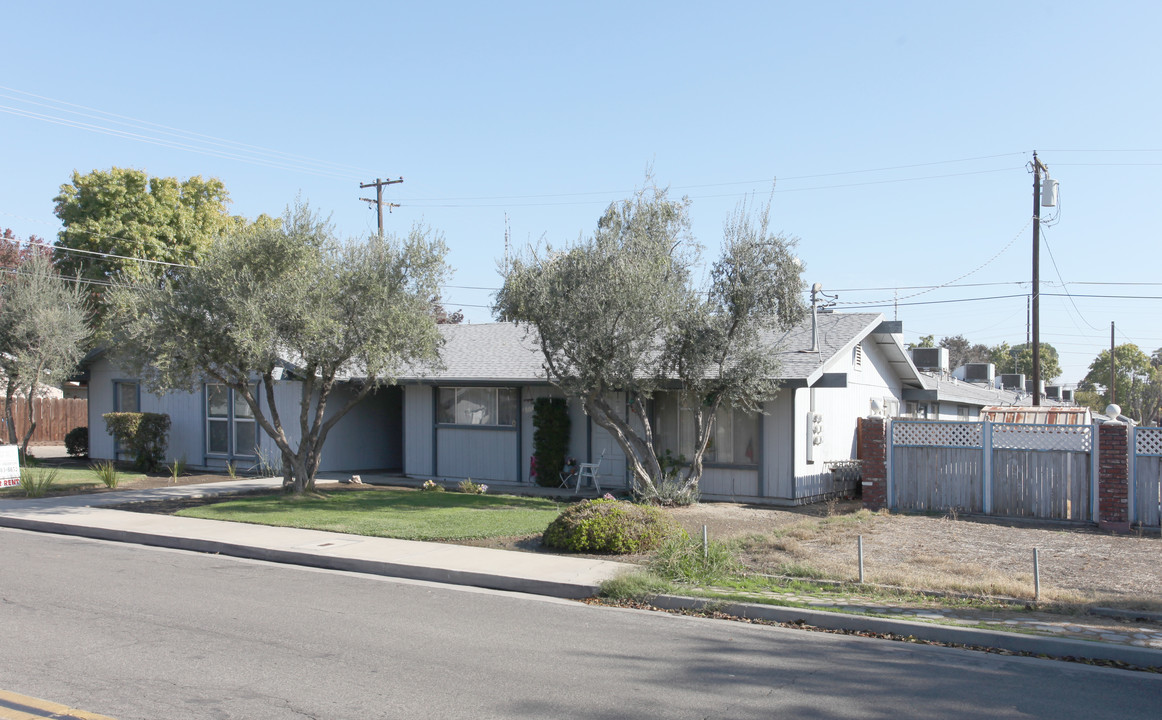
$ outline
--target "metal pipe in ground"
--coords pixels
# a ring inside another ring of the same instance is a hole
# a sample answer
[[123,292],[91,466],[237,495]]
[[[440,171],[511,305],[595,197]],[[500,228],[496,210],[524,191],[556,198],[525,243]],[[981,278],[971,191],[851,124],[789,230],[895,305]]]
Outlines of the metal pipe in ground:
[[1039,549],[1035,547],[1033,550],[1034,576],[1035,590],[1035,602],[1040,602],[1041,587],[1039,563]]
[[859,583],[863,584],[865,579],[864,562],[864,554],[863,539],[862,535],[858,535],[858,571]]
[[703,524],[702,529],[702,538],[703,554],[704,560],[708,560],[708,541],[707,526]]

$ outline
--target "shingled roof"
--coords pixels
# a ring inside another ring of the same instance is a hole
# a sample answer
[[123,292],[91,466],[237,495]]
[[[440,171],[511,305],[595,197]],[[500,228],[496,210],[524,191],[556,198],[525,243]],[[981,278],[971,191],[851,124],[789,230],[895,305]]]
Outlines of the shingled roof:
[[[452,382],[509,382],[532,383],[548,381],[535,331],[508,323],[446,325],[439,327],[446,341],[441,354],[444,367],[438,370],[403,374],[400,380]],[[790,381],[809,381],[817,378],[827,363],[838,354],[849,349],[876,330],[883,318],[879,313],[821,313],[818,317],[818,352],[811,352],[812,333],[810,316],[787,332],[767,334],[764,339],[779,356],[781,366],[780,379]]]

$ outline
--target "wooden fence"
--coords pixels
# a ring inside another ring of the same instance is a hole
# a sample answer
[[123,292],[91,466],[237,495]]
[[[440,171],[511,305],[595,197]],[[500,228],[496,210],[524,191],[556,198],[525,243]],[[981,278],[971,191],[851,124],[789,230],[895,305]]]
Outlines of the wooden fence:
[[[74,428],[88,425],[88,416],[87,399],[36,398],[33,402],[33,411],[37,425],[30,442],[37,443],[62,444],[67,433]],[[18,442],[22,439],[29,426],[26,402],[20,398],[14,409],[14,419],[17,431]],[[4,439],[7,440],[7,428],[3,427]],[[0,411],[4,402],[0,397]]]
[[1136,427],[1132,437],[1134,470],[1133,475],[1133,518],[1139,526],[1156,527],[1162,526],[1162,428],[1144,427]]
[[901,509],[923,511],[957,510],[1003,516],[1066,520],[1086,522],[1093,520],[1093,427],[1017,423],[893,421],[891,427],[891,487],[888,505]]

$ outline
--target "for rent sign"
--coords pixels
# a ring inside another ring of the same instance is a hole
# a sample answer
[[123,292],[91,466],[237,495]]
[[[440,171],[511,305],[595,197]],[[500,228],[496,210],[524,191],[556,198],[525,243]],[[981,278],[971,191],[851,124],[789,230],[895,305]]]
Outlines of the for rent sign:
[[0,445],[0,487],[6,487],[19,485],[20,479],[19,459],[18,448],[16,445]]

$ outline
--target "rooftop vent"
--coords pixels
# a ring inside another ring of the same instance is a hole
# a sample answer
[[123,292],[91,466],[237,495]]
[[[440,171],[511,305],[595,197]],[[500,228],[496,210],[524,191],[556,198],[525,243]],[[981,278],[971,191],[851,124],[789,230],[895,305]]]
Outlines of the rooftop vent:
[[949,371],[949,354],[947,348],[912,348],[911,353],[913,362],[919,370],[945,372]]
[[993,364],[989,363],[967,363],[962,367],[963,371],[963,377],[966,381],[974,383],[983,383],[987,384],[991,387],[993,383],[995,369]]
[[1002,389],[1009,390],[1023,391],[1025,389],[1026,379],[1024,374],[1007,374],[1000,374],[1000,385]]

